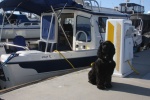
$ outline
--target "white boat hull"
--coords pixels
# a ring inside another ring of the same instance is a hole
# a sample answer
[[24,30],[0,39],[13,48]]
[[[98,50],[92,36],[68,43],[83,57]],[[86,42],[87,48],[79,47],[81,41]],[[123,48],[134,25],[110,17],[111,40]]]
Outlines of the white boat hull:
[[[23,51],[19,51],[19,56],[15,57],[4,66],[3,65],[3,69],[5,76],[3,81],[1,78],[0,82],[1,88],[6,88],[26,83],[31,82],[38,80],[47,78],[51,76],[53,76],[57,74],[64,73],[69,70],[71,70],[75,68],[78,68],[88,66],[97,59],[96,54],[96,50],[79,51],[75,51],[61,52],[61,54],[57,52],[48,53],[46,54],[43,52],[41,52],[33,50],[34,51],[27,51],[29,52]],[[2,58],[6,58],[6,59],[1,59],[5,61],[7,58],[9,56],[7,53],[6,55],[2,55]],[[70,63],[73,65],[72,67],[70,64]],[[63,55],[63,56],[61,55],[62,53]],[[62,57],[65,56],[65,58]],[[69,62],[66,61],[69,60]]]

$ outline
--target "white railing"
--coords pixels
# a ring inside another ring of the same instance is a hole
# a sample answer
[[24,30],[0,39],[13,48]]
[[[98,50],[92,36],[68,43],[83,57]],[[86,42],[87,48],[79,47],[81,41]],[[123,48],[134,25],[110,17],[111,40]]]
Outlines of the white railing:
[[[83,4],[84,9],[85,8],[89,8],[94,11],[94,7],[98,8],[99,13],[100,12],[100,8],[99,3],[95,0],[82,0],[84,1]],[[94,5],[95,4],[97,5]]]

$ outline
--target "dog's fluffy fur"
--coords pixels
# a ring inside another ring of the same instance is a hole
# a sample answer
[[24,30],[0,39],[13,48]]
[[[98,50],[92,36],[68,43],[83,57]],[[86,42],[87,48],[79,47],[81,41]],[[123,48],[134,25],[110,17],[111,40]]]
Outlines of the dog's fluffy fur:
[[115,67],[116,65],[115,60],[114,62],[113,57],[115,53],[115,48],[113,44],[113,43],[110,42],[110,41],[106,41],[102,43],[101,43],[98,49],[98,50],[97,54],[98,58],[94,63],[92,66],[92,68],[88,74],[89,82],[95,85],[97,85],[97,88],[102,89],[110,88],[112,87],[111,82],[112,75]]

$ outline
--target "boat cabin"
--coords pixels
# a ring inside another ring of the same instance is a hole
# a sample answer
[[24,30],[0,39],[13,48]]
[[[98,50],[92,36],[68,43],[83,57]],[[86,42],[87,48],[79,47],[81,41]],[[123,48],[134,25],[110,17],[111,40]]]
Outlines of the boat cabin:
[[[41,46],[40,50],[45,51],[51,52],[54,50],[58,50],[62,51],[71,50],[75,51],[78,50],[86,50],[97,49],[99,45],[99,41],[104,39],[105,35],[106,27],[106,23],[107,19],[113,19],[117,18],[126,19],[129,17],[126,14],[118,13],[119,12],[115,13],[112,14],[110,10],[110,13],[103,13],[103,11],[93,11],[93,9],[77,8],[67,8],[67,7],[62,10],[56,10],[49,13],[43,13],[41,16],[41,28],[40,45],[42,45],[41,44],[46,46],[46,42],[48,42],[47,50],[45,50],[44,46]],[[52,29],[51,30],[51,31],[48,30]],[[97,7],[92,7],[95,8]]]
[[118,10],[122,13],[133,14],[137,13],[142,14],[144,13],[144,6],[134,3],[121,3],[120,6],[120,10]]

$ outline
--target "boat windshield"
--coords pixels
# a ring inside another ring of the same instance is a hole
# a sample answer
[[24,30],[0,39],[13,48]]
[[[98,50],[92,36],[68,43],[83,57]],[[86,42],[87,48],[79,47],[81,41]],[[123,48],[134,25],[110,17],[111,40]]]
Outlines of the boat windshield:
[[[42,34],[41,34],[41,38],[42,40],[47,41],[48,40],[48,42],[56,42],[56,38],[55,38],[56,36],[55,36],[55,17],[52,18],[52,16],[51,15],[46,15],[42,17]],[[51,24],[51,20],[52,20],[52,24]],[[50,27],[50,24],[51,24],[51,27]],[[49,37],[49,39],[47,39]],[[53,20],[52,19],[53,19]]]

